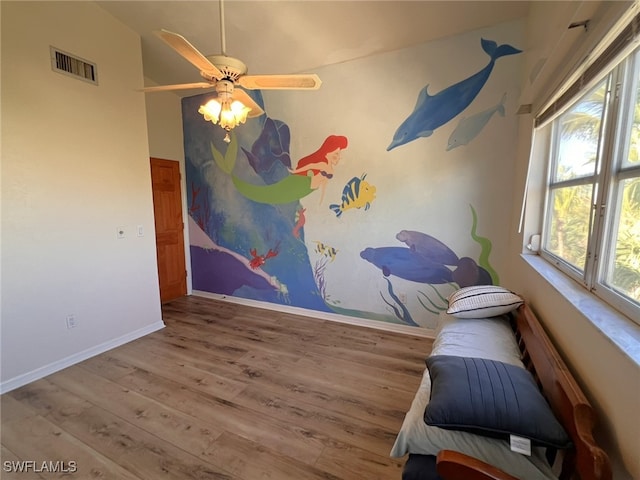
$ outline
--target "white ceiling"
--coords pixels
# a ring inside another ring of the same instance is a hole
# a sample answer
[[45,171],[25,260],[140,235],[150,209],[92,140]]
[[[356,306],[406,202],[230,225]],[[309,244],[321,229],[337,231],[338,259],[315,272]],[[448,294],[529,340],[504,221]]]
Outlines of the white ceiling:
[[[527,16],[531,1],[389,1],[367,0],[336,1],[300,0],[224,0],[224,19],[226,34],[226,54],[241,59],[253,74],[304,73],[316,68],[397,49]],[[195,82],[202,80],[197,70],[154,35],[153,31],[163,28],[183,35],[205,55],[221,53],[219,1],[159,1],[97,1],[100,6],[141,35],[144,75],[159,85]],[[179,95],[190,95],[189,91],[180,91]]]

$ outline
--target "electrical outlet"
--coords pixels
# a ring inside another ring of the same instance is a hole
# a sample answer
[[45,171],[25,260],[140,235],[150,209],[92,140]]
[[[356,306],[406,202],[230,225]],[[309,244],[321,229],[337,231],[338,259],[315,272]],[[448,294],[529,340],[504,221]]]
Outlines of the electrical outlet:
[[73,313],[66,316],[66,324],[68,329],[71,329],[76,327],[77,325],[77,321]]

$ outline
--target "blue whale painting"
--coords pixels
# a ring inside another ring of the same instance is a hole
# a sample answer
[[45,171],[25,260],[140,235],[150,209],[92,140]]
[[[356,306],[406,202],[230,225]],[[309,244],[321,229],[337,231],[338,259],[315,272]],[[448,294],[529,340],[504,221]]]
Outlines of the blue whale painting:
[[446,88],[433,96],[428,93],[429,84],[420,91],[414,110],[404,122],[397,129],[387,151],[410,142],[420,137],[428,137],[439,127],[445,124],[466,109],[479,93],[487,81],[498,58],[509,55],[521,53],[522,51],[507,44],[499,45],[494,41],[481,39],[481,44],[484,51],[490,56],[490,60],[486,67],[470,77]]

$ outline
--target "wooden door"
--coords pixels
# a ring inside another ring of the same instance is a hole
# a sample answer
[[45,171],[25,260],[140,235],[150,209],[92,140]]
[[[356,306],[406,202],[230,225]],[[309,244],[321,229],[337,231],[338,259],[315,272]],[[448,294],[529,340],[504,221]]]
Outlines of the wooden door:
[[154,209],[156,237],[157,258],[161,301],[166,302],[186,294],[186,275],[182,209],[179,162],[175,161],[151,158],[151,171]]

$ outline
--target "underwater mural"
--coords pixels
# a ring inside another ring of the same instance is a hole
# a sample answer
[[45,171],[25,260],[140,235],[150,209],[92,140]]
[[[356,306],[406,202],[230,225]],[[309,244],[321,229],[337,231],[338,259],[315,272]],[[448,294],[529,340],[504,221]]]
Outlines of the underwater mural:
[[[319,240],[308,247],[305,241],[304,230],[308,215],[307,209],[299,203],[300,199],[314,193],[322,200],[325,187],[334,175],[344,149],[348,146],[347,137],[338,135],[328,135],[317,150],[299,160],[295,168],[291,166],[289,126],[267,116],[252,121],[254,129],[237,129],[230,132],[230,142],[223,142],[219,129],[193,113],[202,96],[183,99],[186,168],[190,189],[188,210],[193,290],[203,291],[291,305],[321,311],[334,311],[328,303],[324,274],[328,264],[336,258],[338,250]],[[360,208],[358,190],[354,189],[350,207]],[[262,103],[260,92],[253,92],[257,102]],[[320,257],[313,263],[309,257],[316,254]],[[360,312],[361,317],[370,316],[368,312]]]
[[[185,166],[190,192],[188,205],[190,246],[192,262],[192,287],[197,290],[284,304],[293,303],[302,307],[322,311],[329,311],[318,294],[303,237],[304,214],[297,199],[314,191],[309,188],[309,178],[289,173],[291,166],[289,155],[289,127],[284,123],[267,117],[253,120],[242,128],[231,131],[231,142],[227,144],[222,141],[223,130],[204,120],[196,111],[206,95],[182,99],[184,128]],[[282,182],[294,177],[307,183],[306,190],[298,188],[282,193]],[[235,185],[253,185],[249,194]],[[261,93],[254,90],[253,95],[258,103],[262,103]],[[248,200],[254,191],[257,198]]]
[[[482,48],[492,58],[480,72],[454,85],[448,78],[443,83],[451,86],[432,96],[424,86],[413,113],[398,129],[388,149],[385,135],[369,133],[367,119],[343,125],[325,115],[310,115],[307,128],[275,118],[259,89],[247,92],[266,113],[229,132],[229,144],[223,141],[224,131],[198,114],[198,106],[206,102],[208,93],[182,99],[186,179],[193,290],[390,323],[431,328],[439,314],[446,309],[448,294],[465,285],[499,284],[493,239],[480,235],[477,211],[481,213],[483,231],[496,231],[495,214],[510,192],[505,189],[503,197],[476,195],[474,188],[489,185],[484,172],[504,170],[487,167],[487,156],[473,156],[474,162],[464,160],[497,130],[497,117],[505,116],[508,87],[504,82],[486,88],[497,58],[521,52],[510,45],[482,39]],[[443,148],[426,145],[423,153],[395,162],[399,155],[388,151],[443,127],[438,137],[448,139],[448,162],[441,162]],[[487,107],[455,123],[451,121],[477,98]],[[514,78],[506,68],[502,78]],[[480,63],[485,66],[486,56],[480,52]]]
[[420,92],[414,110],[398,128],[395,133],[392,141],[387,148],[388,151],[422,137],[431,136],[436,129],[447,123],[467,108],[476,97],[487,81],[494,67],[496,60],[504,56],[517,54],[523,51],[506,44],[498,46],[495,41],[487,40],[483,38],[481,42],[482,49],[490,56],[490,60],[486,67],[468,78],[448,87],[434,95],[428,94],[428,84]]

